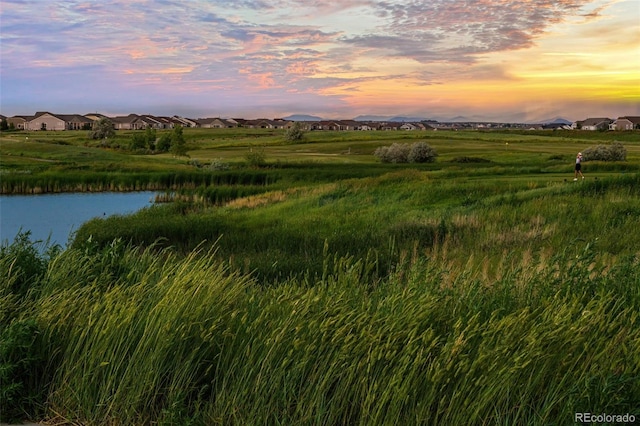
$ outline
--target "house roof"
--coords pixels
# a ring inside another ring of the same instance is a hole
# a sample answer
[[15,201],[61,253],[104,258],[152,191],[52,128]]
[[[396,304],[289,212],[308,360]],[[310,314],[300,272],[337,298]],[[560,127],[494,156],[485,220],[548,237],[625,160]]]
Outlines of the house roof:
[[604,122],[608,123],[612,123],[610,122],[614,121],[608,118],[589,118],[585,120],[582,123],[583,126],[595,126]]
[[76,121],[74,122],[92,123],[92,120],[88,118],[78,114],[67,114],[63,115],[56,115],[57,118],[61,119],[66,122],[69,122]]
[[636,125],[640,124],[640,116],[625,116],[623,117],[618,118],[621,119],[625,119],[631,122],[635,125]]
[[131,123],[138,119],[140,117],[136,114],[130,114],[126,116],[119,116],[111,118],[111,121],[117,123]]

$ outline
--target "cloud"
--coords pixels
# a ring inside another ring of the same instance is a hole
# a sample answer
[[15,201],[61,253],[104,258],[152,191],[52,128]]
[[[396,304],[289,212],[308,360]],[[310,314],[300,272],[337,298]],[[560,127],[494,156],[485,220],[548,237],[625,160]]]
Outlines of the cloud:
[[369,46],[377,45],[389,51],[388,55],[407,57],[419,62],[444,61],[468,63],[476,61],[479,54],[526,48],[533,45],[536,37],[543,33],[547,27],[578,11],[585,2],[576,0],[477,0],[472,2],[464,0],[411,0],[402,2],[396,1],[379,1],[374,3],[376,14],[385,22],[382,28],[383,36],[370,34],[344,39],[348,43],[363,44]]
[[[508,52],[534,49],[551,29],[569,20],[581,30],[581,37],[607,42],[597,48],[602,52],[611,52],[615,42],[638,40],[637,28],[623,25],[605,25],[607,16],[630,4],[616,0],[328,0],[232,0],[228,1],[194,0],[111,0],[104,2],[81,0],[3,0],[0,12],[2,52],[0,67],[3,89],[2,100],[21,98],[18,88],[38,102],[38,94],[25,91],[24,76],[37,80],[35,87],[55,86],[65,89],[44,91],[49,97],[69,90],[70,82],[82,84],[82,96],[95,96],[87,87],[111,87],[106,97],[157,99],[156,92],[188,104],[187,95],[200,102],[247,102],[247,108],[277,104],[298,105],[298,98],[324,107],[342,108],[352,96],[383,88],[391,91],[407,87],[406,93],[455,82],[492,81],[508,82],[518,79],[508,58]],[[582,67],[593,66],[589,57],[583,57]],[[571,58],[566,61],[567,72],[571,72]],[[580,38],[573,40],[572,47],[580,46]]]

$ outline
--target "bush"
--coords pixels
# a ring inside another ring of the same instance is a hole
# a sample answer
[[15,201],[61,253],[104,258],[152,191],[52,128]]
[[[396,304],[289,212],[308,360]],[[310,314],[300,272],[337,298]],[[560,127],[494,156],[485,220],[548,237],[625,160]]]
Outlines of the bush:
[[89,136],[91,139],[98,140],[98,139],[103,140],[115,137],[115,129],[112,122],[108,118],[104,117],[93,123],[91,132],[89,132]]
[[249,152],[245,154],[245,159],[248,164],[252,167],[260,167],[266,165],[266,157],[264,149],[260,149],[254,150],[252,147]]
[[137,133],[133,135],[129,145],[129,149],[133,151],[142,150],[146,148],[147,144],[146,138],[144,134]]
[[216,171],[222,171],[227,170],[230,168],[229,163],[225,162],[222,158],[218,158],[213,160],[209,166],[210,169]]
[[156,145],[156,150],[160,152],[168,152],[171,146],[171,133],[163,133],[160,137]]
[[300,142],[304,140],[304,132],[302,129],[301,123],[295,122],[292,126],[285,131],[285,141],[288,143],[296,143]]
[[627,153],[626,148],[619,142],[615,142],[609,146],[605,145],[598,145],[595,147],[590,147],[583,151],[583,161],[625,161]]
[[452,163],[461,163],[465,164],[468,163],[491,163],[491,160],[486,159],[478,157],[459,156],[461,157],[456,157],[451,160]]
[[436,151],[430,146],[424,142],[417,142],[413,144],[412,143],[408,158],[409,162],[414,163],[418,163],[433,162],[438,155]]
[[416,163],[433,162],[438,154],[434,149],[424,142],[417,142],[411,145],[395,143],[390,146],[385,146],[377,148],[374,154],[377,157],[384,163]]

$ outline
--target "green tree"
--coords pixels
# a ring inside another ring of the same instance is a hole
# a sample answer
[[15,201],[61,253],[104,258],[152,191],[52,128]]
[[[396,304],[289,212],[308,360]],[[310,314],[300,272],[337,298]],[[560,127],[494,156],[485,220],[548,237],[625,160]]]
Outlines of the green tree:
[[92,130],[89,134],[89,137],[93,139],[106,139],[111,138],[115,136],[115,130],[112,122],[107,117],[103,117],[93,123]]
[[150,126],[147,126],[145,133],[144,140],[145,138],[145,144],[151,151],[155,150],[155,146],[157,137],[156,130]]
[[171,146],[172,134],[167,132],[163,133],[162,133],[158,140],[156,144],[156,150],[159,152],[167,152],[169,151]]
[[300,122],[295,122],[292,126],[285,131],[285,141],[288,143],[298,143],[304,140],[304,135],[305,133]]
[[170,151],[175,157],[186,156],[187,152],[185,139],[183,134],[183,130],[182,126],[178,125],[173,129],[171,136],[171,142]]
[[146,136],[140,133],[135,133],[133,135],[129,145],[129,149],[133,151],[142,150],[147,147],[147,141]]
[[0,122],[0,131],[5,131],[9,129],[9,127],[7,119],[4,116]]

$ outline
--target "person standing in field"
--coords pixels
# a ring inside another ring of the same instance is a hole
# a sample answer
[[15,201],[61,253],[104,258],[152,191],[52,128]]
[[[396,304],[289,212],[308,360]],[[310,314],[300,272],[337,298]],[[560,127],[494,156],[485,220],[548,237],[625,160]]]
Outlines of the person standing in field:
[[574,181],[578,181],[577,180],[579,174],[583,180],[584,176],[581,170],[582,154],[583,153],[579,152],[576,157],[575,167],[574,172]]

